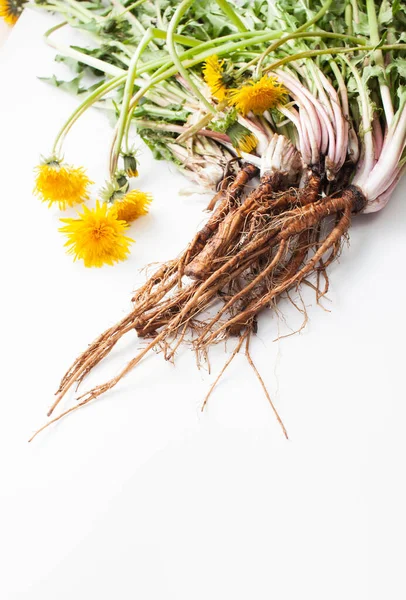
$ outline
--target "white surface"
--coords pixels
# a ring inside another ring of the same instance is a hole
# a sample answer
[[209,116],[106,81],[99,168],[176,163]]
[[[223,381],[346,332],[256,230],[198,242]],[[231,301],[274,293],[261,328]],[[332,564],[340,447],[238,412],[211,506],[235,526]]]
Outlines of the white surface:
[[[406,410],[404,377],[406,221],[405,180],[384,213],[356,220],[351,233],[351,247],[331,270],[330,314],[317,307],[311,294],[305,296],[311,321],[304,333],[273,344],[279,321],[265,314],[252,352],[289,431],[290,441],[286,442],[243,355],[234,361],[202,416],[198,407],[225,357],[220,346],[213,355],[214,376],[195,370],[193,355],[183,349],[175,368],[156,355],[146,359],[116,390],[28,444],[28,436],[42,423],[60,376],[72,360],[99,332],[120,318],[129,307],[130,292],[144,277],[137,270],[145,264],[174,256],[187,242],[203,217],[204,199],[181,197],[177,193],[184,180],[164,164],[153,162],[147,150],[143,154],[139,185],[155,194],[151,215],[132,226],[137,242],[129,261],[111,269],[86,270],[64,254],[57,215],[32,197],[33,169],[40,153],[47,154],[57,129],[78,100],[35,79],[54,72],[52,53],[39,38],[53,18],[26,12],[0,57],[3,86],[0,97],[2,233],[0,237],[2,341],[2,378],[0,411],[0,598],[7,600],[130,600],[248,600],[344,600],[405,599],[406,589],[404,574],[406,534],[404,472]],[[66,159],[86,166],[93,180],[103,184],[111,131],[103,115],[93,110],[73,129],[66,147]],[[136,337],[94,373],[89,383],[103,381],[136,351]],[[293,328],[301,322],[296,313],[284,305],[284,314]]]
[[13,30],[13,26],[7,23],[6,22],[3,18],[0,18],[0,50],[3,46],[4,48],[5,43]]
[[12,28],[1,18],[0,19],[0,49],[2,48],[9,36]]

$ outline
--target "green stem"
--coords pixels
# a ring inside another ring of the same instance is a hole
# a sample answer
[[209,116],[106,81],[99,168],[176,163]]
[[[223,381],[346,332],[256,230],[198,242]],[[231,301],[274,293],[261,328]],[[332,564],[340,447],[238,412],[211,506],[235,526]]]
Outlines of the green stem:
[[[114,77],[126,74],[126,70],[116,67],[105,61],[91,57],[88,54],[82,53],[69,47],[58,44],[50,40],[49,38],[51,34],[67,24],[66,20],[49,29],[44,35],[44,39],[48,45],[62,54],[69,56],[82,63],[95,68],[105,73]],[[142,66],[139,70],[139,74],[144,73],[157,68],[166,63],[167,59],[163,58],[157,60],[151,61]],[[123,62],[127,61],[122,58]]]
[[52,153],[59,154],[64,140],[68,132],[72,126],[85,111],[103,96],[118,87],[125,80],[125,76],[123,75],[104,83],[91,93],[75,110],[61,128],[56,136],[52,151]]
[[90,20],[94,19],[99,22],[103,20],[103,17],[102,17],[96,13],[90,11],[84,8],[80,3],[75,0],[64,0],[64,2],[74,9],[77,13],[81,13],[83,17],[85,17]]
[[[219,56],[230,53],[243,47],[269,41],[279,37],[280,33],[271,32],[264,34],[256,35],[257,31],[238,34],[231,34],[216,41],[229,43],[221,43],[216,49]],[[55,145],[64,137],[71,126],[84,111],[95,101],[105,94],[119,86],[125,79],[125,71],[115,68],[119,74],[111,81],[102,85],[89,96],[70,117],[59,133]],[[156,72],[152,78],[134,96],[130,104],[131,108],[135,107],[137,103],[151,87],[169,78],[178,72],[177,66],[173,66],[164,59],[157,61],[152,61],[141,66],[138,72],[139,74],[147,72],[163,64],[164,71],[160,73]],[[206,42],[187,51],[181,56],[182,60],[193,55],[190,59],[185,61],[184,66],[190,68],[202,62],[213,53],[213,42]],[[345,52],[352,52],[358,50],[369,50],[374,48],[368,47],[344,49],[340,48],[309,52],[295,55],[272,65],[267,69],[274,68],[290,61],[315,55]],[[384,47],[390,49],[406,49],[405,43]],[[105,71],[104,67],[109,67],[108,63],[99,60],[98,68]],[[48,30],[47,36],[65,24],[61,23]],[[85,62],[86,55],[80,55],[81,62]],[[237,38],[241,38],[236,42],[231,42]],[[197,51],[201,52],[194,56]]]
[[159,0],[155,0],[154,2],[156,14],[156,18],[157,26],[162,29],[165,29],[165,27],[161,12]]
[[119,156],[128,113],[135,80],[138,62],[142,53],[149,44],[153,36],[151,29],[148,29],[144,34],[132,58],[129,68],[127,76],[122,104],[120,111],[119,119],[117,125],[117,135],[115,139],[114,149],[112,155],[110,171],[111,176],[113,177],[116,170]]
[[[296,32],[287,35],[270,45],[262,54],[259,58],[254,59],[249,64],[251,65],[258,61],[256,72],[256,77],[259,78],[259,74],[262,69],[263,62],[267,55],[268,55],[290,40],[295,39],[304,39],[316,37],[344,40],[348,40],[356,43],[363,44],[367,43],[362,38],[344,34],[331,33],[322,31],[313,31],[315,32],[307,33]],[[241,69],[236,74],[236,78],[240,73]],[[242,70],[244,70],[249,65],[247,64]]]
[[224,13],[237,28],[240,32],[247,32],[248,30],[240,18],[229,3],[225,0],[216,0],[217,4]]
[[[179,117],[179,113],[177,110],[176,112],[170,109],[162,107],[158,107],[153,104],[148,104],[146,103],[142,105],[143,111],[146,111],[149,115],[153,115],[159,117],[167,117],[174,120],[174,117]],[[191,108],[183,107],[183,111],[188,113],[192,112]],[[180,120],[180,117],[175,120]]]
[[326,1],[322,6],[321,8],[312,19],[308,21],[303,25],[297,29],[297,32],[303,31],[307,29],[312,25],[319,21],[322,16],[324,16],[332,3],[332,0],[326,0]]
[[360,110],[360,114],[362,122],[359,128],[362,132],[363,158],[363,164],[357,171],[356,175],[360,184],[369,176],[374,164],[374,157],[375,153],[373,133],[372,131],[373,109],[367,90],[357,69],[347,57],[342,57],[352,74],[356,83],[358,90],[358,99]]
[[141,4],[147,1],[148,0],[138,0],[131,4],[122,11],[118,16],[120,17],[126,13],[133,10],[135,8]]
[[177,53],[176,47],[174,39],[175,30],[184,14],[190,7],[194,0],[183,0],[179,5],[174,14],[169,24],[167,36],[167,46],[173,62],[179,72],[188,83],[192,90],[209,111],[216,114],[216,110],[208,100],[203,96],[198,88],[194,83],[189,75],[188,71],[184,66]]
[[53,13],[57,12],[61,14],[67,16],[65,15],[73,16],[85,22],[88,22],[88,20],[84,21],[83,16],[81,13],[67,6],[66,6],[59,2],[53,2],[48,5],[40,5],[41,10],[45,10]]
[[[53,148],[53,152],[57,153],[60,149],[67,134],[72,126],[84,112],[104,95],[115,89],[125,81],[126,75],[126,71],[112,66],[105,62],[81,53],[70,48],[62,48],[48,39],[50,35],[67,24],[66,21],[57,24],[51,28],[46,32],[45,37],[49,45],[60,51],[64,51],[69,55],[82,62],[108,73],[116,75],[113,79],[101,85],[88,96],[75,110],[64,124],[58,133]],[[152,86],[161,82],[175,74],[177,71],[176,66],[169,70],[166,68],[164,74],[159,77],[155,77],[145,86],[138,93],[138,98],[143,96]],[[188,61],[187,67],[193,66],[204,60],[211,52],[207,43],[199,44],[199,48],[193,48],[189,51],[183,53],[182,58],[203,48],[207,48],[206,53],[201,54],[197,59]],[[157,61],[152,61],[139,68],[138,73],[144,72],[144,73],[165,63],[166,59]],[[222,46],[220,50],[226,52],[236,46],[229,43]],[[233,34],[230,36],[225,36],[217,41],[229,40],[233,40],[237,37]],[[155,31],[151,31],[148,36],[154,35]],[[252,32],[250,32],[248,37],[252,37]],[[236,44],[241,45],[241,41]],[[131,118],[127,120],[130,122]]]
[[[188,58],[193,57],[196,52],[200,52],[207,49],[215,47],[216,43],[223,43],[232,41],[238,39],[244,44],[244,40],[252,38],[257,42],[258,31],[245,33],[231,34],[217,39],[202,43],[198,42],[192,38],[175,34],[173,39],[190,46],[193,39],[193,47],[183,53],[178,57],[182,60]],[[52,42],[47,38],[55,31],[68,23],[66,21],[49,29],[44,36],[48,44],[59,52],[66,53],[81,62],[90,66],[94,66],[94,63],[88,60],[90,57],[86,54],[75,51],[75,57],[70,53],[71,49],[67,47]],[[161,58],[146,63],[139,68],[138,73],[146,73],[152,70],[161,69],[163,73],[172,66],[172,62],[168,62],[168,58]],[[109,74],[111,70],[111,65],[98,59],[97,69]],[[263,41],[268,41],[279,37],[282,34],[273,32],[259,38],[259,43]],[[160,39],[166,39],[167,32],[157,29],[153,29],[153,34]],[[117,67],[112,67],[117,70],[113,75],[124,74],[126,71]],[[211,52],[205,55],[207,56],[211,55]],[[230,49],[234,49],[233,45]],[[155,75],[159,74],[156,71]]]
[[[213,118],[213,113],[207,113],[200,118],[199,121],[190,127],[188,127],[182,135],[177,139],[177,143],[184,143],[184,142],[209,124]],[[218,106],[219,111],[223,110],[227,105],[227,101],[222,101]]]
[[51,34],[60,29],[68,24],[68,21],[63,21],[61,22],[47,30],[43,36],[44,40],[50,45],[49,41],[48,39]]
[[340,92],[341,100],[341,104],[345,120],[346,119],[349,123],[349,114],[348,97],[348,93],[342,71],[344,71],[343,64],[341,71],[340,69],[335,61],[332,58],[329,62],[331,68],[335,76],[337,83],[338,91]]
[[347,4],[346,8],[345,9],[345,20],[348,32],[351,36],[353,33],[353,10],[351,4]]
[[[306,30],[318,21],[328,10],[333,0],[327,0],[322,6],[320,10],[318,11],[314,17],[305,23],[294,32],[297,34]],[[262,64],[265,57],[272,51],[268,48],[260,57],[256,72],[256,75],[259,79],[261,72]],[[292,39],[289,35],[284,37],[285,41]]]
[[61,45],[54,42],[49,39],[49,35],[59,27],[55,26],[46,32],[45,37],[48,45],[59,52],[80,62],[103,72],[116,78],[118,75],[125,74],[125,70],[110,64],[95,57],[93,57],[78,51],[68,46]]
[[134,111],[135,111],[136,107],[136,104],[129,109],[125,127],[125,151],[126,153],[130,153],[130,148],[129,139],[130,129]]
[[[124,16],[130,24],[135,34],[138,33],[142,35],[147,31],[142,24],[135,15],[128,11],[124,12]],[[121,0],[110,0],[113,6],[116,7],[120,12],[123,7]],[[150,39],[151,49],[158,50],[158,47]]]
[[353,18],[354,23],[359,24],[359,12],[357,0],[350,0],[352,8]]
[[[182,61],[188,58],[193,59],[197,52],[204,52],[199,56],[203,57],[195,62],[192,60],[187,63],[187,67],[192,66],[201,62],[210,56],[214,53],[219,55],[228,54],[232,52],[237,51],[246,46],[258,44],[279,38],[283,32],[272,32],[258,35],[257,31],[249,32],[237,34],[230,34],[216,40],[212,40],[203,43],[196,47],[188,50],[179,56]],[[154,73],[154,77],[160,76],[168,71],[172,67],[172,62],[166,62]],[[230,43],[237,38],[239,41],[234,43]],[[216,46],[216,42],[223,45]]]
[[[179,34],[174,34],[173,38],[175,42],[177,42],[185,46],[193,47],[198,46],[202,43],[201,42],[192,37],[186,36]],[[155,38],[165,40],[167,39],[167,31],[161,29],[153,28],[152,30]]]
[[[382,49],[377,49],[373,55],[375,64],[381,69],[381,75],[379,78],[379,83],[382,101],[386,119],[388,126],[390,125],[394,115],[394,111],[389,88],[387,83],[385,80],[385,67]],[[371,43],[376,47],[381,42],[380,38],[374,0],[367,0],[366,4]]]
[[[375,49],[375,46],[367,45],[347,48],[335,47],[326,49],[314,50],[298,53],[275,62],[264,69],[264,72],[269,72],[285,64],[301,59],[314,57],[315,56],[352,53],[358,51],[370,51]],[[382,45],[382,50],[406,50],[406,44],[393,44],[391,45]]]
[[[332,48],[295,54],[294,56],[283,59],[266,68],[267,71],[281,65],[298,59],[316,55],[331,54],[343,52],[353,52],[356,50],[369,50],[374,49],[370,46],[361,46],[357,48]],[[166,63],[164,71],[160,73],[156,72],[152,78],[146,82],[145,86],[136,93],[131,102],[131,107],[135,105],[152,86],[165,80],[179,72],[177,66],[171,67]],[[244,40],[234,43],[225,44],[216,48],[216,53],[220,56],[230,53],[245,45],[256,44],[274,39],[275,33],[267,33],[256,37],[252,39]],[[212,49],[210,48],[189,60],[185,61],[183,67],[188,68],[192,67],[202,62],[212,54]],[[384,48],[397,49],[406,49],[406,44],[399,44],[395,45],[382,47]]]

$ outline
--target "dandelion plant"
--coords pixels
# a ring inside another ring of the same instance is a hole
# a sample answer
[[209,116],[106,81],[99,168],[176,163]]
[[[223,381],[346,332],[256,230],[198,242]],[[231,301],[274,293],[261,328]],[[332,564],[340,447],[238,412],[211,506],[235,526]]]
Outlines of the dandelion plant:
[[[171,161],[201,188],[215,190],[207,222],[177,257],[162,264],[134,295],[131,313],[98,337],[71,366],[61,381],[49,417],[72,386],[80,385],[90,371],[105,358],[124,335],[136,333],[147,343],[113,379],[80,395],[78,404],[48,421],[45,427],[110,390],[153,349],[162,349],[166,360],[172,360],[181,343],[188,340],[200,360],[206,360],[210,345],[235,337],[235,350],[223,370],[245,343],[248,361],[257,373],[249,354],[249,340],[258,328],[258,315],[306,280],[314,287],[318,303],[329,290],[328,266],[338,257],[357,214],[380,211],[388,202],[406,166],[406,76],[405,9],[399,2],[363,0],[292,3],[196,1],[88,2],[84,5],[74,0],[62,5],[56,0],[45,0],[40,7],[61,14],[62,24],[54,27],[47,38],[59,52],[59,58],[74,69],[77,86],[85,87],[86,76],[94,76],[85,98],[57,135],[54,150],[61,157],[63,142],[70,129],[90,106],[97,105],[114,115],[115,124],[111,142],[109,182],[102,195],[105,205],[97,205],[97,217],[116,219],[106,262],[124,258],[128,249],[118,225],[146,211],[151,197],[129,187],[138,167],[134,145],[137,133],[157,158]],[[69,250],[89,264],[103,261],[94,241],[94,233],[87,239],[89,216],[87,207],[77,223],[66,222]],[[53,37],[61,26],[73,26],[89,33],[89,48],[62,47]],[[286,431],[273,403],[267,396],[286,436]]]

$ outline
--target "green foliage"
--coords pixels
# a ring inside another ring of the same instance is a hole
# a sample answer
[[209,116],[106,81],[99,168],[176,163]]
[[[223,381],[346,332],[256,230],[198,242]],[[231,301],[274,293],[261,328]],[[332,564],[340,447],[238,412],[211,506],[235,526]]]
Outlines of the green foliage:
[[[104,44],[99,47],[93,48],[88,48],[72,45],[71,47],[85,55],[94,57],[105,62],[123,69],[127,69],[127,65],[120,59],[120,50],[115,44]],[[85,63],[69,57],[65,57],[59,54],[55,57],[55,61],[64,63],[78,73],[82,73],[86,71],[98,77],[104,76],[103,71],[87,65]]]
[[[36,0],[61,11],[61,17],[83,33],[89,40],[89,47],[71,46],[82,56],[83,60],[60,54],[55,59],[71,69],[75,76],[69,82],[53,77],[44,79],[55,86],[76,94],[94,90],[98,84],[94,85],[95,75],[101,84],[111,77],[92,63],[94,59],[126,71],[144,31],[150,28],[166,31],[180,0],[147,0],[124,12],[135,0],[120,0],[122,10],[110,0],[92,0],[64,3],[59,0]],[[406,3],[402,0],[375,0],[379,41],[373,51],[364,52],[360,49],[342,59],[338,51],[333,57],[341,72],[349,97],[352,126],[363,137],[361,106],[380,115],[383,127],[385,115],[380,97],[380,85],[389,86],[395,112],[401,104],[406,80],[406,52],[398,50],[389,54],[382,53],[384,63],[377,59],[384,44],[406,42]],[[180,125],[183,131],[194,125],[197,133],[200,125],[220,133],[228,132],[238,118],[235,109],[222,108],[214,118],[205,121],[207,109],[180,75],[176,73],[163,82],[156,84],[138,102],[132,114],[132,122],[149,124],[149,128],[140,129],[141,136],[157,158],[179,162],[176,149],[170,150],[167,145],[176,139]],[[291,39],[267,55],[262,65],[263,69],[282,58],[315,49],[325,51],[325,55],[313,59],[297,60],[284,67],[314,95],[319,96],[321,84],[316,75],[318,66],[338,90],[337,74],[330,67],[332,56],[328,54],[329,47],[340,48],[357,45],[357,41],[345,39],[334,34],[354,35],[360,43],[369,43],[371,36],[371,24],[366,7],[366,0],[338,0],[332,2],[319,21],[305,30],[310,35],[315,30],[333,37],[319,36]],[[235,39],[229,44],[237,46],[220,57],[225,60],[221,76],[226,88],[235,88],[254,76],[258,59],[272,42],[260,43],[241,37],[238,28],[222,10],[216,0],[195,0],[180,21],[176,33],[210,45],[206,56],[215,55],[224,35],[235,34]],[[229,5],[250,32],[266,32],[280,36],[292,33],[315,17],[326,4],[321,0],[229,0]],[[139,91],[163,64],[161,75],[165,77],[165,63],[172,64],[163,38],[153,40],[143,52],[138,67],[145,70],[136,76],[134,93]],[[269,126],[283,125],[276,130],[294,140],[297,131],[281,112],[273,109]],[[116,122],[121,110],[124,85],[120,85],[108,99],[112,122]],[[189,74],[196,86],[208,93],[203,79],[201,62],[190,68]],[[185,51],[192,57],[200,51],[176,40],[176,46],[180,54]],[[361,80],[357,83],[346,60],[357,69]],[[297,108],[294,97],[288,107]]]
[[235,108],[227,109],[218,115],[218,117],[212,120],[211,125],[211,129],[221,133],[225,133],[236,120],[237,118],[237,112]]
[[160,160],[167,160],[180,165],[180,161],[176,159],[174,155],[168,147],[168,141],[174,141],[176,136],[175,135],[171,136],[167,134],[161,134],[158,132],[146,129],[139,129],[138,132],[143,141],[150,149],[155,159]]
[[82,77],[78,76],[70,80],[61,80],[54,75],[50,77],[39,77],[39,79],[55,87],[57,87],[72,94],[78,95],[87,92],[91,92],[99,86],[99,83],[91,85],[86,87],[81,85]]

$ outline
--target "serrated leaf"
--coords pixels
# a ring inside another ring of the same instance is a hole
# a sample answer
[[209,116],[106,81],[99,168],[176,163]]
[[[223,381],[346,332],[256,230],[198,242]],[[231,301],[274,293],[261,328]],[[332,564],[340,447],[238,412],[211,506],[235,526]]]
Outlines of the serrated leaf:
[[359,16],[359,23],[353,22],[354,32],[356,34],[360,34],[369,37],[370,33],[370,28],[368,19],[366,14],[364,13],[360,13]]
[[395,71],[401,77],[405,79],[406,79],[406,58],[399,58],[395,59],[388,65],[387,70],[389,72]]
[[75,59],[65,56],[61,55],[57,54],[59,55],[56,55],[54,60],[57,62],[62,63],[69,67],[73,71],[77,73],[79,73],[83,72],[84,67],[83,63],[81,63]]
[[385,25],[389,23],[393,20],[393,15],[391,3],[387,0],[382,0],[378,15],[378,23],[381,25]]
[[82,85],[82,76],[80,75],[70,80],[61,80],[54,75],[51,77],[39,77],[39,79],[43,81],[70,93],[77,95],[87,92],[89,93],[95,90],[100,86],[100,82],[98,82],[89,86]]
[[369,65],[365,67],[364,67],[362,71],[362,80],[365,84],[373,77],[378,77],[376,78],[382,77],[383,73],[382,69],[380,66],[376,65]]
[[96,34],[98,33],[100,28],[98,22],[94,19],[92,19],[85,23],[80,22],[72,23],[71,26],[75,28],[84,30]]
[[81,78],[80,76],[76,77],[69,81],[62,80],[58,79],[54,74],[52,77],[39,77],[39,79],[48,83],[58,88],[60,88],[68,92],[77,95],[87,90],[80,86]]

